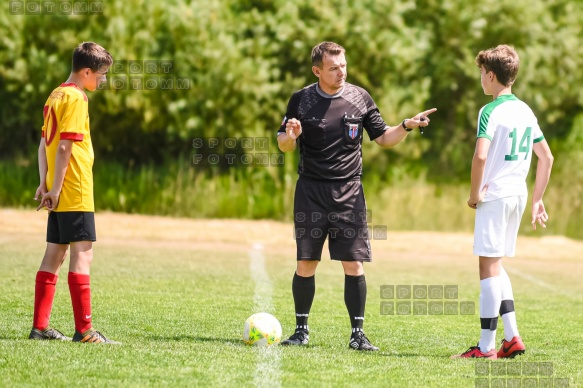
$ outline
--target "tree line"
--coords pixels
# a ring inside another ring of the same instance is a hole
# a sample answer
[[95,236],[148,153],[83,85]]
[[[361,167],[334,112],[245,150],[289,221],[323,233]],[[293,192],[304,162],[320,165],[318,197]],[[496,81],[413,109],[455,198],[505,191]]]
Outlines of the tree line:
[[[34,159],[42,122],[42,108],[50,91],[69,76],[72,49],[82,41],[96,41],[108,49],[116,60],[104,89],[89,95],[92,137],[97,157],[127,166],[176,163],[179,157],[193,154],[193,139],[226,138],[270,138],[272,152],[276,152],[275,133],[280,124],[292,92],[316,80],[311,72],[310,49],[321,41],[332,40],[347,48],[348,81],[366,88],[374,98],[386,122],[393,125],[424,108],[437,107],[429,130],[388,152],[371,147],[364,155],[367,173],[388,177],[390,166],[401,163],[411,171],[423,171],[436,179],[466,180],[475,137],[477,112],[491,98],[483,95],[474,59],[478,51],[503,43],[515,46],[522,60],[514,93],[532,107],[546,136],[555,149],[577,150],[582,145],[581,124],[583,72],[578,68],[583,61],[583,3],[564,0],[495,2],[455,0],[328,0],[317,2],[306,0],[105,0],[95,13],[67,14],[14,15],[6,4],[0,12],[0,160]],[[236,151],[241,154],[248,152],[239,145]],[[228,165],[219,172],[229,174]]]

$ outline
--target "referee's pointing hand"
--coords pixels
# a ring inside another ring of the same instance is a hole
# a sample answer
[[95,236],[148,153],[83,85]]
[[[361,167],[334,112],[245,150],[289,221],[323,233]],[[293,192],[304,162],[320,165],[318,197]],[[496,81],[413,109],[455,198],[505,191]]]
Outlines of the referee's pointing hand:
[[429,125],[430,122],[429,115],[437,110],[436,108],[432,108],[423,112],[421,112],[416,115],[410,119],[408,120],[407,125],[411,128],[421,127],[425,127]]

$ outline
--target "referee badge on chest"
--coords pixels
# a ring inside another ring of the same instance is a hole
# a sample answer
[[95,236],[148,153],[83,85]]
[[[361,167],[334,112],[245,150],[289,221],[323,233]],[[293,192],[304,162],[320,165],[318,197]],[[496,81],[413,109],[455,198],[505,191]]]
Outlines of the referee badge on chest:
[[358,141],[362,136],[362,124],[363,118],[358,116],[353,116],[355,115],[350,116],[345,113],[343,117],[344,129],[347,140],[352,141]]
[[351,139],[355,139],[358,135],[359,131],[359,124],[348,124],[349,128],[348,132],[349,136]]

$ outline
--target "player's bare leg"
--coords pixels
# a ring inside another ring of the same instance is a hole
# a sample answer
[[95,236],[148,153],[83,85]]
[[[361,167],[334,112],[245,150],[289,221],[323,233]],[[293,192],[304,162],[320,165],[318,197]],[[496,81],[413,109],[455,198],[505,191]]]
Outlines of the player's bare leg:
[[90,241],[71,242],[71,256],[69,268],[69,272],[78,273],[88,275],[90,274],[90,268],[92,263],[93,257],[92,242]]
[[480,281],[492,277],[496,277],[500,276],[500,270],[502,266],[502,257],[489,257],[479,256],[479,267]]
[[314,276],[318,265],[320,261],[318,260],[299,260],[298,259],[297,264],[296,274],[303,277],[309,277]]
[[345,275],[354,276],[359,276],[364,275],[364,270],[363,263],[359,261],[341,261],[344,271]]
[[66,257],[69,246],[68,244],[61,244],[47,243],[47,245],[43,259],[40,266],[39,271],[42,271],[51,273],[56,274],[59,272],[60,268]]

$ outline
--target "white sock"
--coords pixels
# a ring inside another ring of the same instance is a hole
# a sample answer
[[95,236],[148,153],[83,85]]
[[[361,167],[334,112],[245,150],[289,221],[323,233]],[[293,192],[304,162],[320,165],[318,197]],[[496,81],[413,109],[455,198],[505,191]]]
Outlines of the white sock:
[[[504,336],[506,341],[511,341],[513,337],[520,335],[517,328],[516,315],[514,311],[505,314],[501,316],[503,321],[504,327]],[[514,301],[512,288],[510,280],[505,270],[501,266],[500,278],[501,282],[502,294],[502,301],[509,300]]]
[[[480,281],[481,290],[480,297],[480,318],[498,318],[499,311],[502,297],[500,277],[497,276],[484,279]],[[487,352],[495,348],[496,330],[482,329],[479,345],[481,352]]]

